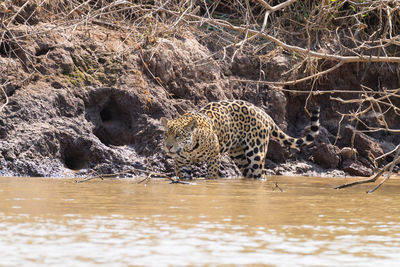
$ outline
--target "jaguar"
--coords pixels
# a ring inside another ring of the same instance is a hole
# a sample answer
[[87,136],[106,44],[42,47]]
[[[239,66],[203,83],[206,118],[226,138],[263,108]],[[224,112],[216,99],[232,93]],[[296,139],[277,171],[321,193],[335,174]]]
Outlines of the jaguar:
[[209,103],[197,112],[188,112],[174,119],[161,118],[161,124],[164,129],[164,147],[167,154],[174,159],[174,165],[176,174],[179,179],[192,179],[192,165],[201,162],[207,162],[209,175],[205,178],[214,179],[218,178],[218,173],[221,160],[221,154],[227,153],[245,178],[264,178],[265,159],[269,141],[273,140],[278,141],[281,145],[296,149],[311,144],[319,132],[319,118],[320,110],[317,106],[311,113],[311,124],[305,137],[295,138],[290,136],[280,129],[270,116],[260,108],[248,102],[241,100],[224,100]]

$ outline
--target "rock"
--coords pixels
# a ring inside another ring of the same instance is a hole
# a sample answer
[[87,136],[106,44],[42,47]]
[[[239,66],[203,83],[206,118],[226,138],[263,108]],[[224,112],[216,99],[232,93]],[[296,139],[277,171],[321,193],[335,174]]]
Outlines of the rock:
[[64,176],[72,170],[78,170],[88,168],[95,168],[98,164],[112,163],[112,169],[118,172],[121,166],[135,166],[136,162],[140,162],[160,145],[161,130],[158,125],[158,121],[150,118],[148,114],[152,112],[159,113],[159,103],[155,100],[152,106],[145,111],[146,98],[141,94],[110,88],[86,89],[86,97],[80,98],[75,95],[82,95],[82,91],[63,88],[56,90],[44,87],[39,84],[13,95],[9,104],[4,109],[6,116],[1,116],[0,131],[4,133],[4,138],[0,140],[0,152],[3,157],[1,164],[5,167],[0,170],[0,175],[29,176]]
[[282,90],[281,91],[282,87],[271,87],[271,89],[267,90],[266,91],[262,98],[263,102],[264,103],[259,103],[266,106],[266,110],[269,115],[270,113],[270,115],[277,125],[283,129],[287,129],[287,123],[285,120],[287,105],[287,100]]
[[74,70],[75,65],[70,53],[69,52],[65,50],[60,48],[53,49],[48,52],[47,56],[50,62],[54,63],[49,65],[51,66],[47,66],[51,69],[58,69],[59,67],[59,71],[63,74],[67,75],[71,74]]
[[363,176],[365,177],[370,176],[373,174],[373,170],[371,168],[365,167],[360,161],[348,159],[343,162],[342,167],[343,170],[350,175],[359,176]]
[[9,149],[10,150],[3,150],[2,153],[3,158],[8,161],[14,161],[16,159],[16,155],[14,154],[13,150]]
[[258,61],[258,59],[252,59],[250,58],[246,55],[242,55],[238,53],[240,55],[236,55],[232,64],[231,70],[232,74],[240,76],[245,77],[248,79],[252,76],[255,80],[256,79],[257,71],[257,65],[256,61]]
[[297,175],[303,175],[308,172],[313,168],[311,164],[304,162],[293,162],[289,163],[285,163],[273,169],[274,172],[278,175],[290,176]]
[[339,148],[330,144],[326,143],[318,143],[311,151],[313,159],[314,162],[326,168],[331,169],[337,168],[340,162],[339,152],[340,152]]
[[347,159],[354,159],[355,157],[358,153],[356,149],[354,148],[346,147],[342,147],[344,148],[340,149],[339,155],[343,158],[342,159],[346,160]]
[[203,102],[231,97],[229,90],[226,90],[228,80],[222,79],[221,72],[221,68],[212,58],[208,50],[193,38],[193,36],[187,36],[187,38],[173,41],[165,39],[159,39],[157,46],[157,50],[149,49],[144,52],[144,59],[149,66],[150,71],[149,76],[157,77],[163,85],[165,85],[169,93],[175,98],[186,99],[190,99],[196,102],[200,101]]
[[348,125],[344,127],[342,134],[341,133],[342,138],[341,142],[345,144],[348,147],[352,147],[351,141],[353,135],[355,136],[354,141],[354,146],[360,155],[368,159],[372,160],[377,157],[383,155],[383,150],[380,144],[370,137],[363,133],[357,131],[351,126]]
[[263,70],[265,74],[266,80],[270,81],[274,81],[281,80],[282,78],[282,74],[286,72],[292,67],[288,57],[287,57],[279,53],[268,59],[263,62],[265,64]]
[[288,157],[288,152],[287,148],[281,146],[278,142],[274,141],[271,140],[269,143],[266,157],[276,163],[281,163],[285,162]]

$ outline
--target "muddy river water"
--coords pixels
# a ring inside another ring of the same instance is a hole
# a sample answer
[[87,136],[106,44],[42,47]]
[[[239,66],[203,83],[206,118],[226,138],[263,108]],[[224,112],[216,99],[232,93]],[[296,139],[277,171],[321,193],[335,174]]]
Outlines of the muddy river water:
[[[372,185],[364,185],[339,191],[331,188],[348,180],[342,179],[271,177],[267,182],[261,181],[235,179],[211,181],[198,180],[193,185],[169,184],[167,180],[154,179],[146,186],[132,179],[108,180],[93,180],[78,184],[70,179],[15,178],[0,178],[0,266],[48,265],[55,266],[90,266],[94,265],[121,266],[252,265],[291,266],[380,266],[394,266],[400,262],[400,179],[390,180],[374,194],[364,194]],[[284,191],[273,190],[275,180]]]

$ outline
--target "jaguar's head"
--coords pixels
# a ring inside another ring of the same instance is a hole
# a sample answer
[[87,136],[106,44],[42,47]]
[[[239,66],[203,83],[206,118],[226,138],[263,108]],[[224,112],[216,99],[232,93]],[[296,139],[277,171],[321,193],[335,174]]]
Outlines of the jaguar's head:
[[194,129],[196,129],[197,125],[197,121],[196,119],[185,114],[173,120],[169,120],[165,118],[161,118],[161,123],[165,130],[164,135],[164,146],[165,150],[169,156],[174,157],[182,151],[186,147],[191,146],[193,138],[192,137]]

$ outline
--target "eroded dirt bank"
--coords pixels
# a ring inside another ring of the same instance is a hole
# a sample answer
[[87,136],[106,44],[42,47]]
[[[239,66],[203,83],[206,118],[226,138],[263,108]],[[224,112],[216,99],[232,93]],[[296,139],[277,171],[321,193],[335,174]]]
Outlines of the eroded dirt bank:
[[[0,50],[0,79],[10,100],[0,114],[0,176],[66,176],[83,175],[93,169],[103,173],[119,172],[133,168],[167,172],[172,172],[172,161],[166,157],[161,148],[162,132],[159,120],[163,116],[171,118],[190,110],[196,110],[207,102],[222,99],[244,99],[264,108],[284,130],[295,136],[300,136],[302,130],[308,123],[308,117],[304,109],[305,103],[321,106],[321,133],[315,144],[299,153],[289,152],[273,142],[269,148],[267,164],[269,174],[331,175],[335,176],[354,175],[367,176],[372,174],[374,168],[373,159],[393,149],[400,141],[400,136],[383,132],[366,134],[356,130],[346,119],[340,123],[341,114],[357,109],[357,104],[345,104],[333,101],[331,97],[347,97],[340,94],[324,94],[313,96],[307,100],[308,94],[290,93],[281,89],[305,90],[301,84],[290,87],[242,84],[235,79],[258,79],[260,71],[272,80],[278,80],[280,75],[291,68],[289,57],[278,53],[261,69],[255,59],[238,53],[233,61],[224,60],[214,54],[216,44],[211,36],[196,35],[188,30],[177,35],[157,38],[148,47],[140,45],[122,31],[99,25],[92,25],[84,30],[72,29],[61,32],[52,30],[52,25],[38,23],[28,29],[23,25],[14,27],[12,34],[19,37],[18,47],[9,42],[2,42]],[[341,90],[360,90],[360,76],[365,75],[364,83],[376,89],[378,76],[380,88],[400,88],[399,65],[388,64],[383,68],[369,67],[365,72],[362,65],[346,64],[325,77],[318,85],[318,89]],[[223,176],[237,176],[238,172],[228,160],[224,159]],[[397,127],[396,114],[387,112],[386,119],[390,127]],[[25,35],[27,30],[44,34]],[[379,124],[378,120],[371,116],[371,124]]]

